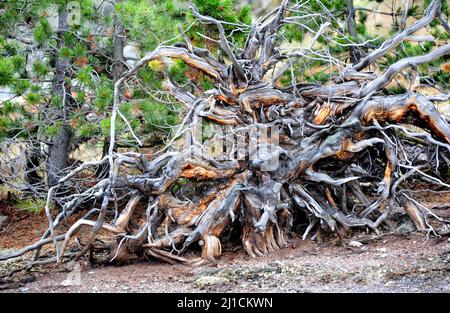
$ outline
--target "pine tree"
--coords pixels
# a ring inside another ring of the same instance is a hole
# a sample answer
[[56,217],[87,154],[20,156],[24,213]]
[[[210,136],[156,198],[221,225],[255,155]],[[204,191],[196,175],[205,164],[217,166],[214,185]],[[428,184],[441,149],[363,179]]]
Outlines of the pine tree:
[[[123,52],[126,45],[136,45],[141,56],[167,39],[170,44],[179,39],[169,40],[179,35],[183,28],[195,43],[202,46],[215,46],[218,54],[219,50],[215,42],[198,36],[200,24],[195,22],[184,1],[170,0],[154,0],[150,6],[147,0],[116,1],[112,4],[100,6],[97,0],[77,0],[80,12],[74,11],[66,0],[55,1],[39,0],[30,4],[24,0],[1,2],[0,27],[0,85],[11,89],[11,99],[0,105],[0,141],[6,150],[18,140],[26,141],[27,160],[26,188],[18,182],[15,186],[26,193],[41,194],[45,189],[44,180],[46,176],[47,186],[53,186],[68,167],[73,166],[75,161],[70,159],[71,153],[86,144],[92,147],[103,146],[104,156],[108,148],[110,110],[112,103],[114,82],[132,65],[133,60],[125,60]],[[155,89],[161,88],[165,78],[158,69],[151,66],[139,71],[140,85],[132,84],[124,95],[130,102],[121,107],[121,112],[129,122],[133,131],[143,138],[146,146],[161,142],[171,131],[178,121],[180,107],[175,104],[170,107],[162,104],[160,97],[153,94]],[[227,0],[198,1],[200,13],[220,17],[231,23],[251,23],[251,13],[248,6],[241,7],[235,15],[236,2]],[[195,76],[183,62],[176,62],[167,67],[167,73],[173,75],[178,82],[194,84]],[[121,136],[121,146],[128,147],[135,145],[127,125],[119,120],[117,127]],[[200,77],[198,88],[211,88],[211,82],[205,77]],[[235,32],[230,34],[239,45],[243,44],[243,33]],[[208,35],[216,39],[218,35],[215,27],[210,27]],[[100,168],[97,174],[105,173],[107,168]],[[76,21],[71,20],[75,15]]]

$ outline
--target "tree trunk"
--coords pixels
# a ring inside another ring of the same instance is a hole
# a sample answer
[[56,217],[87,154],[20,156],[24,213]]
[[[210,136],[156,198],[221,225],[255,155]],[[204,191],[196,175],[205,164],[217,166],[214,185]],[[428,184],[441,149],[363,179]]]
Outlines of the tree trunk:
[[[113,79],[115,83],[124,72],[125,68],[125,62],[123,53],[124,47],[124,42],[123,38],[124,34],[124,30],[119,18],[115,12],[113,21],[114,25],[113,52],[114,63],[113,68]],[[115,0],[115,4],[121,2],[121,0]]]
[[39,174],[37,169],[38,169],[40,162],[40,155],[39,151],[35,151],[39,149],[39,148],[32,144],[31,143],[29,148],[28,146],[26,158],[27,156],[26,167],[26,173],[25,178],[26,182],[32,186],[36,186],[42,182],[42,178]]
[[68,30],[67,9],[64,5],[60,5],[58,13],[59,14],[58,23],[57,46],[55,53],[55,67],[52,91],[52,96],[58,98],[62,104],[62,108],[57,113],[55,117],[55,122],[59,122],[61,126],[57,134],[53,137],[49,146],[47,162],[47,179],[49,187],[56,185],[63,171],[68,165],[69,147],[72,134],[72,130],[68,122],[67,112],[68,114],[69,99],[68,92],[64,86],[66,73],[69,66],[69,61],[60,57],[59,54],[60,49],[64,46],[63,37],[64,33]]
[[63,123],[57,135],[53,136],[52,142],[49,148],[47,164],[48,185],[51,187],[57,184],[59,179],[62,175],[62,172],[68,165],[69,146],[72,135],[72,131],[71,127],[67,123]]
[[[356,24],[355,19],[355,12],[353,2],[353,0],[346,0],[347,4],[347,23],[348,33],[354,38],[358,37],[357,36]],[[361,55],[359,48],[354,46],[350,46],[350,63],[355,64],[360,61],[359,60]]]

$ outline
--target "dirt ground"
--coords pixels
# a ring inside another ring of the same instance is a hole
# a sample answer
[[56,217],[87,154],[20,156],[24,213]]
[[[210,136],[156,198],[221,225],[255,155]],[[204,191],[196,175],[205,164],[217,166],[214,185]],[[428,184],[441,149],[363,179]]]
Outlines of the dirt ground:
[[[190,267],[183,265],[171,265],[153,261],[143,261],[121,265],[92,265],[85,261],[67,266],[48,265],[35,267],[28,273],[20,272],[11,277],[0,278],[0,292],[163,292],[333,292],[433,292],[450,292],[450,240],[449,236],[437,237],[417,233],[408,218],[401,218],[394,232],[383,234],[374,239],[375,234],[366,234],[346,240],[344,244],[339,246],[329,242],[320,244],[309,239],[303,240],[297,236],[290,239],[290,246],[260,258],[252,259],[243,250],[232,251],[227,248],[217,263],[201,267]],[[1,213],[14,219],[13,224],[10,220],[0,233],[0,254],[12,251],[38,239],[47,226],[44,214],[32,215],[23,212],[18,213],[4,206]],[[22,267],[32,255],[27,255],[23,258],[0,262],[0,277],[13,269]],[[427,201],[428,207],[450,203],[447,196],[434,196],[433,202]],[[441,216],[448,218],[450,209],[434,211]]]
[[63,268],[53,265],[36,268],[22,278],[22,282],[12,289],[0,290],[0,292],[183,292],[378,292],[450,292],[450,243],[447,238],[426,239],[423,235],[414,233],[407,236],[395,235],[387,235],[358,247],[347,246],[341,247],[327,243],[320,245],[309,240],[303,241],[299,238],[292,238],[290,246],[275,253],[256,259],[252,259],[242,251],[227,252],[222,256],[217,264],[195,268],[182,265],[172,265],[153,262],[141,262],[119,266],[115,265],[95,266],[83,261],[74,266],[75,270],[68,272]]
[[227,252],[222,256],[217,264],[196,268],[180,265],[172,265],[153,262],[143,262],[119,266],[91,266],[85,263],[80,263],[79,281],[77,271],[65,272],[53,266],[37,269],[30,273],[36,278],[33,282],[4,291],[11,292],[184,292],[331,292],[450,292],[450,244],[447,238],[425,240],[424,235],[413,234],[408,237],[395,235],[383,236],[379,240],[357,247],[340,247],[329,244],[319,245],[309,240],[303,241],[299,238],[293,239],[290,247],[283,249],[278,253],[252,260],[244,252]]

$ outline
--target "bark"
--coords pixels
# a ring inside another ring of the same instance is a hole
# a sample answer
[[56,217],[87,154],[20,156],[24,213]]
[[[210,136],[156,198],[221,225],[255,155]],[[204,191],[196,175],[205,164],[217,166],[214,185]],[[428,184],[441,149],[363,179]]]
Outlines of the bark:
[[[113,50],[113,59],[114,57],[113,73],[112,71],[114,81],[117,81],[120,76],[122,75],[125,70],[125,62],[123,52],[124,46],[124,42],[123,38],[124,34],[124,30],[119,18],[115,13],[114,16],[114,27]],[[115,3],[116,4],[122,1],[116,0]]]
[[[358,37],[357,36],[355,17],[355,11],[353,3],[353,0],[346,0],[347,6],[347,25],[348,33],[354,38]],[[359,48],[354,46],[350,46],[350,63],[355,64],[359,62],[361,55]]]
[[38,170],[40,162],[40,153],[37,151],[35,151],[39,148],[37,147],[32,144],[30,144],[30,146],[27,151],[27,160],[25,169],[26,173],[25,178],[26,181],[29,185],[34,186],[40,184],[42,181],[42,177],[39,175]]
[[68,30],[67,11],[65,5],[60,5],[58,13],[59,16],[58,21],[57,48],[55,55],[55,67],[54,76],[52,84],[52,95],[59,98],[62,104],[62,109],[58,111],[54,119],[55,122],[60,122],[61,126],[57,134],[52,139],[48,149],[48,155],[46,164],[47,170],[47,182],[50,187],[55,186],[61,176],[63,171],[68,165],[69,146],[72,135],[72,130],[68,122],[67,114],[69,103],[69,98],[68,93],[64,85],[65,83],[66,72],[69,65],[68,60],[59,57],[58,51],[64,46],[63,39],[63,34]]

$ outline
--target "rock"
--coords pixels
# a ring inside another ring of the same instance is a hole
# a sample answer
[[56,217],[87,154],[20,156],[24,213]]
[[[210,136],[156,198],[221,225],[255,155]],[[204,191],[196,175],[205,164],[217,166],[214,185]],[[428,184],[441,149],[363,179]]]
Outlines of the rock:
[[10,88],[6,86],[4,87],[0,87],[0,101],[3,101],[9,99],[13,94]]
[[53,31],[55,31],[58,29],[59,19],[58,9],[57,5],[55,5],[53,4],[47,11],[47,18],[46,18],[49,24]]
[[362,247],[363,245],[361,242],[357,241],[350,241],[349,244],[349,246],[356,247]]
[[201,288],[207,286],[219,285],[228,283],[230,282],[229,279],[225,278],[226,277],[212,276],[200,276],[200,277],[196,279],[194,283],[197,287]]
[[45,58],[45,54],[44,51],[35,49],[27,55],[27,63],[25,67],[27,73],[27,77],[31,78],[35,78],[36,74],[34,73],[33,68],[34,63],[39,62],[37,61],[44,63],[48,60]]
[[385,252],[388,250],[384,247],[382,248],[377,248],[376,251],[379,252]]
[[105,17],[111,16],[113,14],[114,10],[114,5],[110,3],[106,2],[107,3],[103,3],[100,9],[101,14]]
[[2,229],[3,224],[7,219],[7,217],[2,215],[0,215],[0,229]]
[[413,232],[415,231],[415,227],[413,223],[410,219],[405,219],[403,223],[395,230],[395,234],[396,233],[402,236],[407,236]]
[[273,261],[269,263],[268,262],[268,266],[273,267],[277,267],[275,268],[281,267],[285,266],[284,265],[281,261]]
[[61,282],[61,286],[67,287],[70,286],[76,286],[80,284],[76,281],[71,279],[67,279]]
[[243,4],[248,4],[252,5],[252,8],[254,12],[257,17],[262,16],[269,12],[273,7],[276,4],[278,4],[278,2],[273,0],[267,0],[253,1],[256,3],[252,3],[252,1],[246,0],[241,0],[240,3]]
[[125,46],[123,50],[123,55],[128,65],[133,66],[140,58],[139,48],[135,45],[129,44]]

